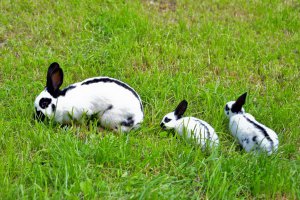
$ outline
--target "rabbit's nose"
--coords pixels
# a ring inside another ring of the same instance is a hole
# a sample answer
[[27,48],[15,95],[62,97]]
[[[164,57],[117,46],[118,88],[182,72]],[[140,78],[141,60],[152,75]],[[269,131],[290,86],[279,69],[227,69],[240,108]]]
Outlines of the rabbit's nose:
[[165,128],[165,127],[164,123],[162,123],[160,124],[161,128]]

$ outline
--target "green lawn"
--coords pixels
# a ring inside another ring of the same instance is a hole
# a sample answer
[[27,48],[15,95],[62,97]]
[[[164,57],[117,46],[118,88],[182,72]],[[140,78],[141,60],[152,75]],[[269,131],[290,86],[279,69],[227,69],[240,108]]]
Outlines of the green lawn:
[[[1,0],[0,5],[0,199],[176,199],[300,199],[300,193],[300,64],[300,1],[234,1],[218,0],[213,2],[193,0],[144,0],[136,1],[94,0],[86,2],[78,0],[66,1],[17,1]],[[47,67],[54,61],[59,62],[65,73],[65,82],[63,86],[94,76],[110,76],[128,83],[141,95],[145,110],[145,119],[141,128],[128,134],[119,134],[101,130],[94,123],[62,127],[58,125],[39,123],[31,119],[34,111],[33,100],[45,87]],[[228,130],[228,121],[223,113],[225,103],[236,98],[247,90],[248,96],[245,109],[260,121],[278,132],[280,144],[279,152],[271,156],[247,154],[241,149]],[[188,100],[189,106],[186,115],[200,118],[210,123],[218,133],[221,147],[211,152],[202,152],[200,148],[180,138],[161,130],[159,124],[163,116],[174,109],[182,99]]]

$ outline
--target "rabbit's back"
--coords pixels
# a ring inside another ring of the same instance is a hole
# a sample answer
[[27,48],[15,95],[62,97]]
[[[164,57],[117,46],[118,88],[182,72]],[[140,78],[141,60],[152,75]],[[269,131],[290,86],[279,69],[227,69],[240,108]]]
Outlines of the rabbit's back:
[[255,118],[251,115],[247,113],[243,114],[238,114],[230,118],[229,127],[232,134],[234,136],[238,139],[239,143],[243,146],[246,151],[248,152],[254,149],[258,150],[262,149],[268,152],[268,153],[272,153],[273,150],[277,150],[278,146],[278,138],[276,133],[271,129],[262,124],[255,120]]
[[[139,123],[143,120],[143,108],[141,100],[138,94],[128,85],[118,80],[107,77],[96,77],[87,79],[81,82],[76,83],[69,86],[62,91],[68,90],[58,98],[57,109],[57,121],[61,121],[63,123],[68,123],[71,119],[67,113],[71,113],[73,119],[80,119],[84,113],[89,116],[97,113],[100,119],[105,119],[104,124],[110,124],[116,121],[130,126],[134,124]],[[115,127],[118,124],[113,123]],[[126,121],[129,119],[130,123]]]

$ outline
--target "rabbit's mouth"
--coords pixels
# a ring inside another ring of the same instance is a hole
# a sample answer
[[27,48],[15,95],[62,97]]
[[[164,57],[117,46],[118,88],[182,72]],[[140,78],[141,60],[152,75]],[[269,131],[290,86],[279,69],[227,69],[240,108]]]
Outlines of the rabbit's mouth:
[[166,127],[164,123],[161,123],[160,125],[162,129],[166,130]]
[[40,111],[39,112],[36,108],[36,112],[34,114],[34,116],[33,116],[35,120],[40,121],[38,122],[44,121],[46,116]]

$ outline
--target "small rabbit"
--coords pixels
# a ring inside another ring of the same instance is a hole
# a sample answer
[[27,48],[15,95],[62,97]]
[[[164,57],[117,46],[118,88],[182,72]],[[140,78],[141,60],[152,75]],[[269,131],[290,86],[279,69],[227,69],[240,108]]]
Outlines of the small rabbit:
[[269,155],[278,149],[278,145],[279,143],[277,134],[272,130],[264,125],[256,121],[254,117],[250,114],[245,112],[244,108],[242,106],[245,104],[247,93],[243,93],[236,101],[231,101],[227,103],[224,110],[226,115],[229,119],[229,128],[233,136],[237,138],[242,147],[248,152],[252,150],[261,151],[261,150],[266,151]]
[[80,121],[83,116],[89,116],[96,115],[99,119],[101,126],[117,131],[118,130],[125,132],[127,132],[134,128],[138,128],[142,122],[144,117],[143,110],[143,106],[140,98],[136,91],[126,84],[116,79],[108,77],[96,77],[87,79],[81,82],[75,83],[61,90],[60,87],[63,82],[63,72],[58,63],[55,62],[50,65],[48,69],[46,87],[36,98],[34,104],[36,112],[35,114],[35,118],[44,121],[45,117],[52,118],[57,122],[63,124],[67,124],[74,120]]
[[164,116],[162,121],[161,122],[160,126],[164,129],[166,130],[173,129],[181,136],[185,136],[188,138],[196,139],[194,140],[200,145],[203,151],[205,149],[207,145],[211,147],[214,146],[218,146],[219,142],[218,136],[217,135],[212,127],[206,122],[201,120],[194,117],[183,117],[184,112],[186,111],[187,107],[188,104],[186,100],[182,100],[179,104],[175,110],[175,111],[171,112]]

